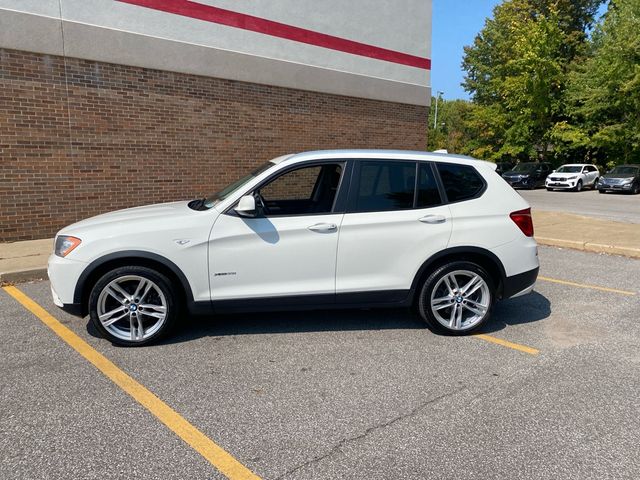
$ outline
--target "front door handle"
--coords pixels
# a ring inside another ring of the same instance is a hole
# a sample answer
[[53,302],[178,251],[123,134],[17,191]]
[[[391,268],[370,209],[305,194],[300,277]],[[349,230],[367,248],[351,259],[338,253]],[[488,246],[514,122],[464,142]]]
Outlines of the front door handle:
[[419,219],[420,222],[430,224],[440,224],[446,222],[446,217],[442,215],[427,215]]
[[321,233],[328,233],[333,232],[337,230],[337,226],[336,224],[328,223],[319,223],[308,227],[308,230]]

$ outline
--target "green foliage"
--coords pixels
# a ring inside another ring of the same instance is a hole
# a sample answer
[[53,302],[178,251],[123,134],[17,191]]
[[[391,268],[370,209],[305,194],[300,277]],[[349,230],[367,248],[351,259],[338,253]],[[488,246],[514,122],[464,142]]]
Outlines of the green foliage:
[[602,23],[596,27],[589,54],[575,64],[569,78],[569,86],[567,92],[567,106],[570,118],[566,130],[573,132],[568,138],[560,136],[569,146],[586,148],[594,156],[603,161],[613,161],[617,163],[640,162],[640,0],[612,0]]
[[551,154],[558,155],[553,133],[562,131],[556,125],[566,120],[564,96],[571,62],[585,50],[586,31],[601,0],[507,0],[494,8],[493,18],[488,19],[472,46],[465,47],[463,66],[467,73],[464,84],[465,89],[471,93],[475,106],[470,121],[478,135],[472,153],[487,159],[521,158],[534,157],[545,159]]

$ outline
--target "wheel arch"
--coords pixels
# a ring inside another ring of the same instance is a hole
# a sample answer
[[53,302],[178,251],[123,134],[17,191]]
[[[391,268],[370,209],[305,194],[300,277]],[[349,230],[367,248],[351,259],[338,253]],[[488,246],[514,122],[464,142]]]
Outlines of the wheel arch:
[[506,277],[506,273],[503,265],[499,258],[492,252],[484,248],[471,246],[461,246],[448,248],[428,258],[421,266],[414,277],[411,287],[410,294],[410,300],[413,305],[417,297],[421,283],[437,268],[451,261],[470,261],[479,265],[484,268],[495,281],[497,298],[502,298],[504,284]]
[[74,303],[80,305],[82,317],[88,313],[88,301],[91,290],[100,277],[112,269],[125,266],[138,266],[151,268],[164,275],[176,285],[180,301],[185,305],[193,303],[193,294],[189,283],[186,277],[179,267],[165,257],[151,252],[131,250],[112,253],[99,258],[90,263],[80,276],[74,291]]

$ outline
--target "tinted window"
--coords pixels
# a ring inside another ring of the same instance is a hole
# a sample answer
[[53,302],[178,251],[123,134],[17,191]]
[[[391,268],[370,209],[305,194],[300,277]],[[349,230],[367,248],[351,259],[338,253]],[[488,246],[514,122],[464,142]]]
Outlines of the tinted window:
[[446,194],[449,202],[459,201],[469,199],[477,195],[483,189],[484,183],[481,177],[473,167],[464,165],[438,163],[437,168],[445,189]]
[[415,162],[377,161],[361,161],[355,201],[354,211],[358,212],[379,211],[399,210],[412,208],[414,199],[416,166]]
[[417,201],[416,208],[423,208],[439,205],[441,204],[441,200],[436,181],[430,164],[424,163],[419,164],[418,184]]
[[343,168],[341,164],[326,164],[300,168],[284,173],[260,188],[257,193],[261,196],[264,203],[264,212],[265,216],[288,215],[321,214],[331,212],[333,207]]

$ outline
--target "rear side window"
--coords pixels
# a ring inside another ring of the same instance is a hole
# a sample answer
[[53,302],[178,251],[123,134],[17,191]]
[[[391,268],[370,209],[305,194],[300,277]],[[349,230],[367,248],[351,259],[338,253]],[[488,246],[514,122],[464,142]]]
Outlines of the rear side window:
[[440,195],[437,184],[431,165],[426,163],[420,163],[418,172],[418,187],[416,204],[416,208],[425,208],[440,205],[441,201]]
[[358,182],[354,205],[354,211],[359,212],[384,211],[408,209],[413,208],[416,178],[416,162],[391,161],[361,161]]
[[449,202],[454,202],[471,199],[480,194],[483,189],[485,184],[479,173],[473,167],[466,165],[438,163],[437,168],[440,176]]

